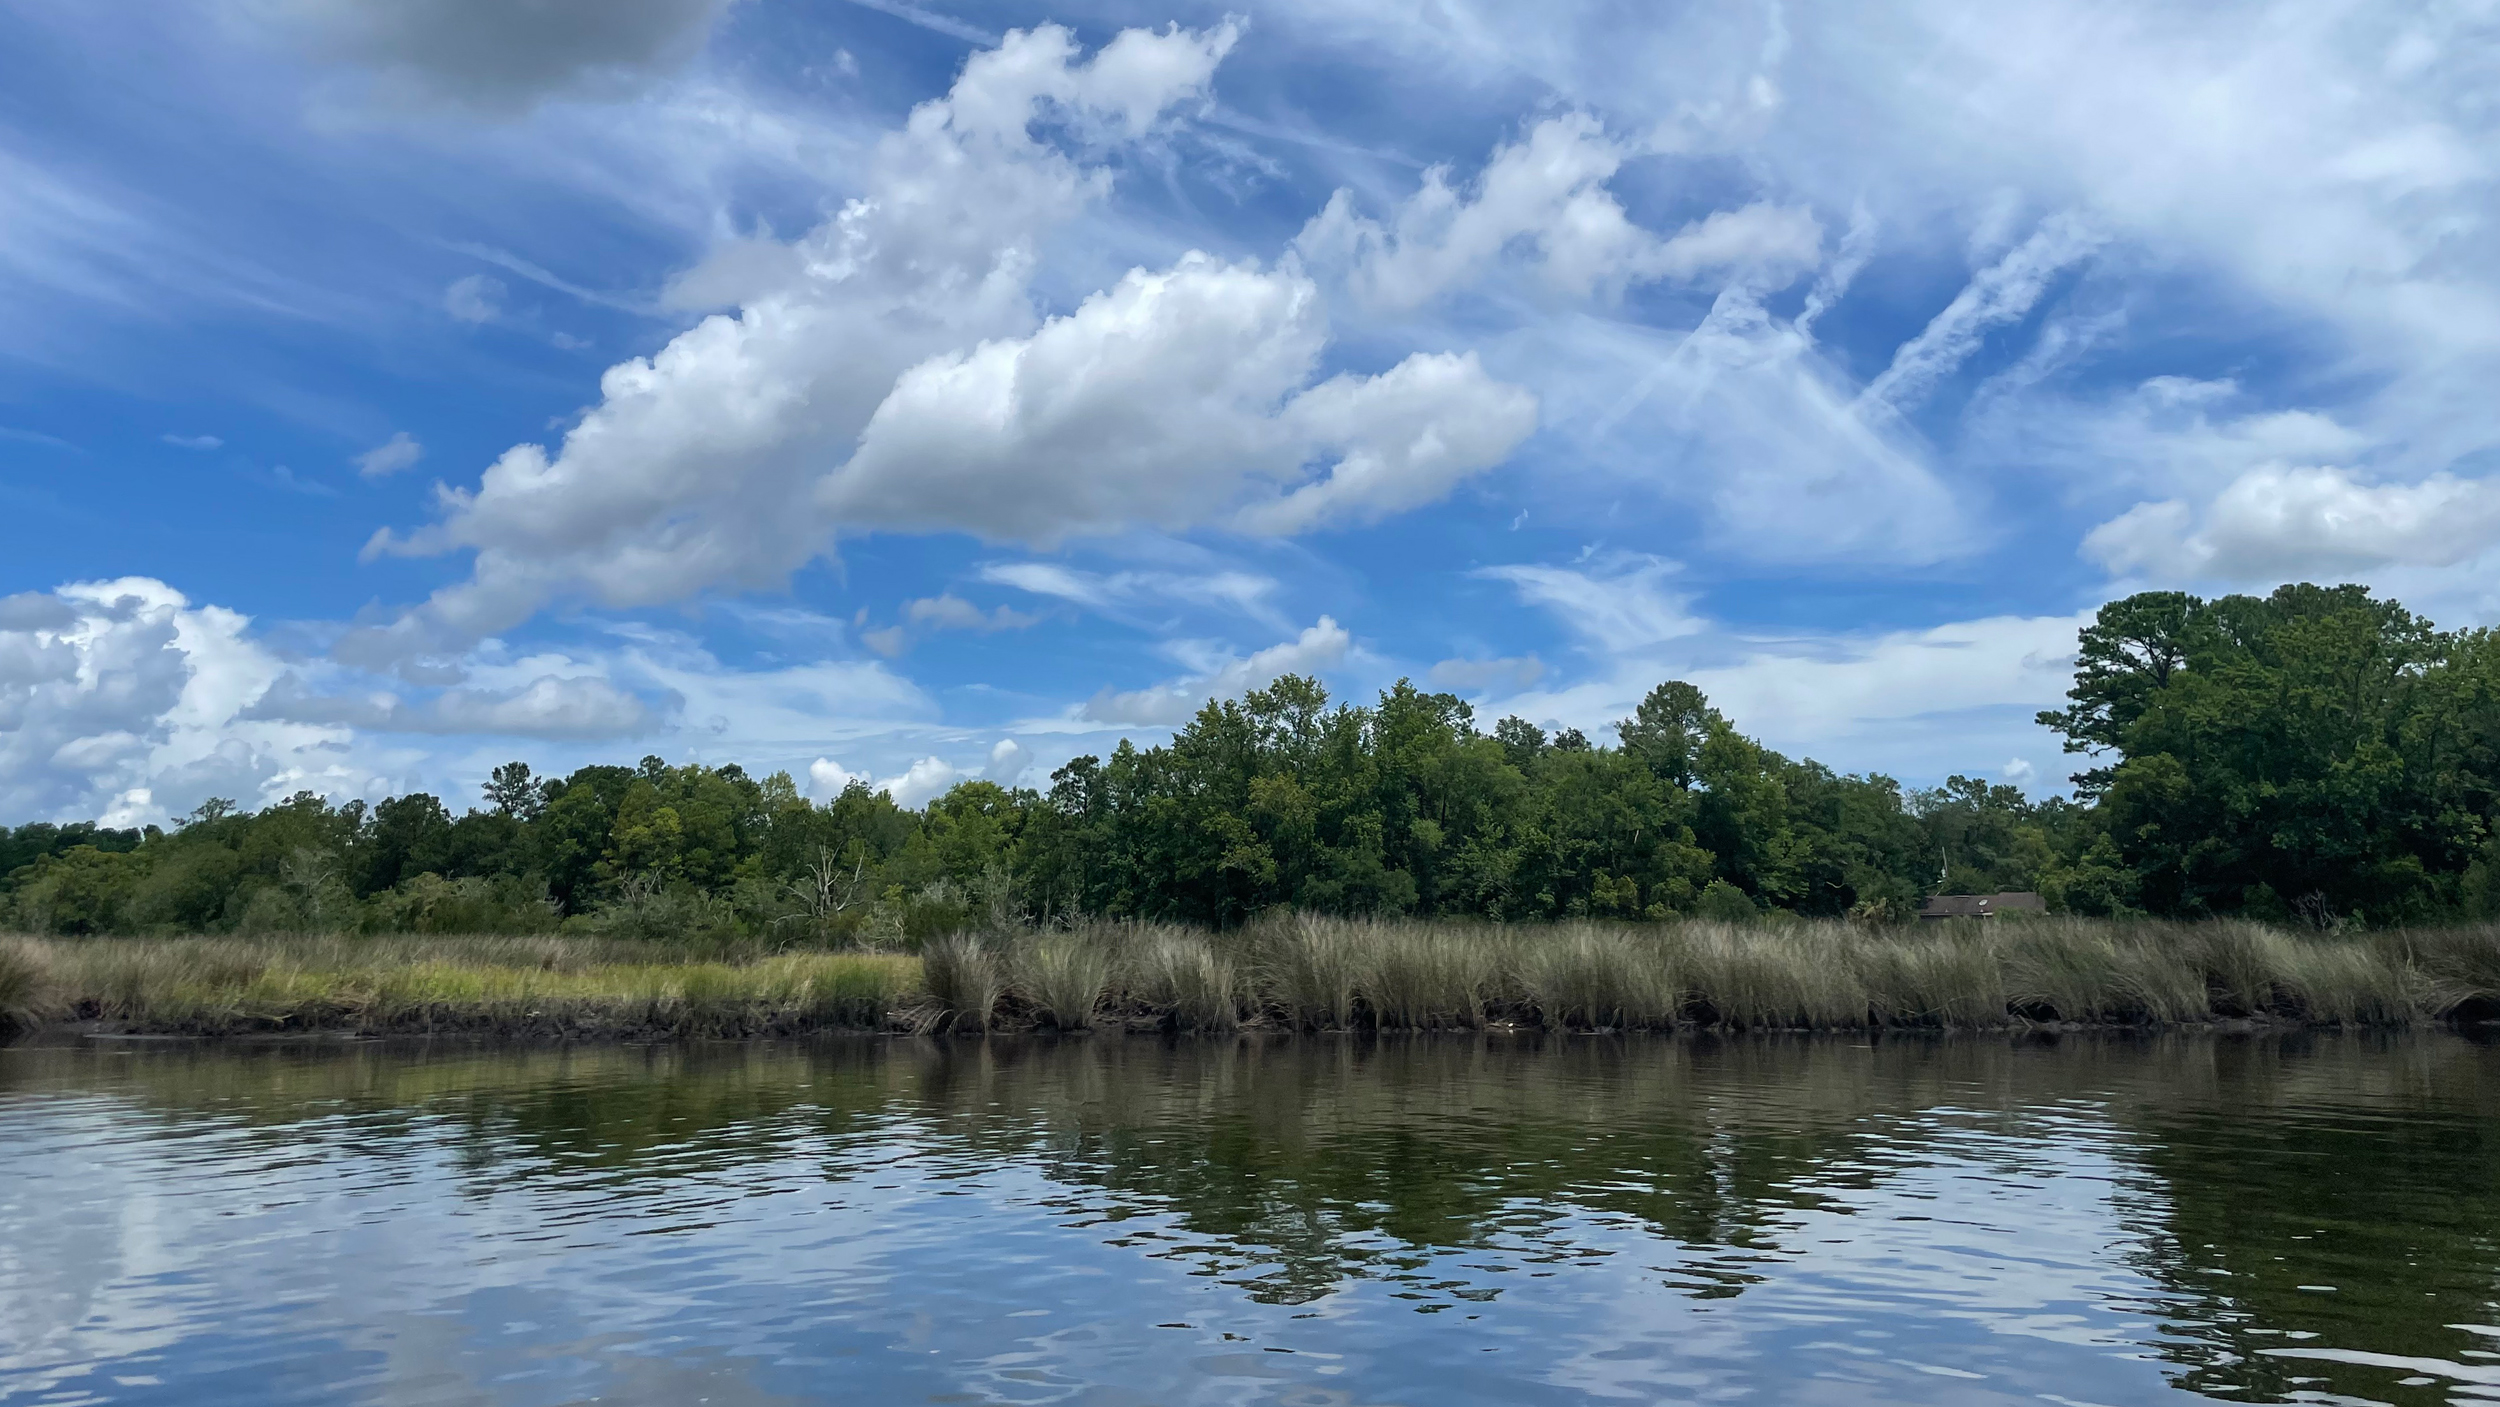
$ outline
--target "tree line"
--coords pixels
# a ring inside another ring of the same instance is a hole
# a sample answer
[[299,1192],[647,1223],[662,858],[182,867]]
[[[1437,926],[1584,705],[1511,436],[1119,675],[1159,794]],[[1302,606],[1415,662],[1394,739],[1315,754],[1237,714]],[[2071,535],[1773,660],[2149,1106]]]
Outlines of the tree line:
[[587,766],[559,779],[508,763],[461,814],[429,794],[336,804],[307,792],[253,813],[213,800],[166,830],[38,823],[0,831],[0,922],[51,933],[592,931],[791,942],[906,941],[970,924],[1092,915],[1234,925],[1268,909],[1532,919],[1802,916],[1904,919],[1926,893],[2038,889],[2059,911],[2384,924],[2482,917],[2500,910],[2500,640],[2485,630],[2444,632],[2360,587],[2297,585],[2261,597],[2143,593],[2108,604],[2081,634],[2070,706],[2039,715],[2086,762],[2072,797],[2031,801],[2018,788],[1957,776],[1930,790],[1790,758],[1743,734],[1690,683],[1663,682],[1617,728],[1614,746],[1509,716],[1484,729],[1463,699],[1400,682],[1366,706],[1332,701],[1316,679],[1289,675],[1238,700],[1211,701],[1167,743],[1075,758],[1037,789],[968,781],[916,811],[858,783],[818,804],[781,773],[757,780],[735,765]]

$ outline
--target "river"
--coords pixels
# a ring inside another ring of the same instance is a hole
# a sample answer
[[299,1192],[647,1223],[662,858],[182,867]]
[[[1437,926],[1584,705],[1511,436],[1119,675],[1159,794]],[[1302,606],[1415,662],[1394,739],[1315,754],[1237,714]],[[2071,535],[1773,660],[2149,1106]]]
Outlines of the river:
[[2500,1399],[2500,1049],[2452,1034],[2239,1037],[2184,1033],[2148,1037],[1036,1039],[554,1049],[99,1042],[0,1049],[0,1402],[203,1404],[977,1404],[2087,1403]]

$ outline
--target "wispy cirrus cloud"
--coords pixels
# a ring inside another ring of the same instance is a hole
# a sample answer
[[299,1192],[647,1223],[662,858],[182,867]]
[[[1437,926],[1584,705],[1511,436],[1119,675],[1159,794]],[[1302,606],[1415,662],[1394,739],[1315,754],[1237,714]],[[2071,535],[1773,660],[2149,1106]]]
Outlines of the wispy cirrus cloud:
[[412,467],[423,458],[423,446],[407,432],[399,431],[384,443],[356,456],[355,461],[360,475],[369,479],[385,477]]
[[1284,620],[1271,603],[1281,588],[1275,577],[1226,567],[1196,572],[1137,568],[1101,573],[1049,560],[990,562],[979,567],[979,579],[1040,596],[1131,616],[1166,612],[1175,604],[1224,610],[1279,625]]

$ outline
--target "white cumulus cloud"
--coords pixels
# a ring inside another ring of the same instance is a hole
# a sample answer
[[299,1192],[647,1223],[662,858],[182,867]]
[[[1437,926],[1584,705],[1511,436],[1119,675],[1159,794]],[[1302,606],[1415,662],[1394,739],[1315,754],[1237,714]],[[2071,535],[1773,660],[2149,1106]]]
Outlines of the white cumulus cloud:
[[406,538],[379,533],[368,551],[472,552],[471,574],[392,626],[349,636],[344,657],[382,659],[454,647],[519,622],[556,595],[576,594],[616,607],[661,604],[712,589],[771,589],[824,547],[832,525],[812,504],[821,477],[846,459],[856,438],[908,368],[983,340],[1023,336],[1036,321],[1028,289],[1042,236],[1077,215],[1109,188],[1106,168],[1084,166],[1031,130],[1047,114],[1079,124],[1101,142],[1133,140],[1170,108],[1201,94],[1236,30],[1125,32],[1085,62],[1068,30],[1044,25],[970,57],[946,97],[923,103],[873,151],[862,194],[797,243],[734,246],[728,266],[696,271],[691,281],[742,310],[708,317],[653,355],[610,367],[594,405],[553,452],[538,444],[516,445],[488,468],[477,488],[445,491],[439,522]]
[[830,758],[818,757],[810,763],[807,770],[810,794],[820,799],[830,799],[837,796],[854,782],[868,783],[872,780],[866,773],[854,773]]
[[1017,739],[1001,739],[991,750],[988,763],[982,775],[986,780],[1011,788],[1018,784],[1032,765],[1032,754]]
[[[818,492],[823,512],[834,523],[905,528],[969,528],[988,537],[1044,543],[1144,523],[1173,529],[1218,518],[1243,500],[1238,521],[1256,531],[1291,533],[1331,520],[1365,520],[1439,498],[1458,480],[1500,462],[1535,426],[1534,397],[1490,379],[1472,356],[1418,354],[1379,376],[1340,376],[1309,387],[1327,336],[1318,289],[1306,278],[1192,254],[1165,272],[1137,271],[1027,338],[987,342],[970,354],[937,358],[905,373],[862,434],[857,455]],[[1343,456],[1320,478],[1277,499],[1264,496],[1332,449]]]
[[1105,689],[1080,708],[1080,719],[1112,725],[1169,726],[1185,722],[1209,699],[1232,697],[1265,686],[1286,673],[1312,673],[1341,663],[1351,645],[1351,635],[1333,619],[1325,615],[1295,638],[1245,656],[1205,660],[1206,667],[1192,677],[1150,689],[1122,692]]
[[1351,192],[1340,189],[1296,239],[1296,250],[1314,265],[1338,271],[1361,302],[1386,310],[1414,309],[1453,289],[1471,286],[1513,251],[1533,251],[1534,274],[1552,290],[1578,299],[1619,294],[1626,285],[1741,268],[1778,272],[1777,283],[1817,260],[1822,230],[1810,210],[1762,203],[1714,213],[1668,237],[1634,225],[1607,185],[1633,150],[1614,139],[1588,114],[1570,114],[1541,120],[1522,140],[1497,148],[1470,191],[1451,186],[1447,166],[1428,169],[1420,189],[1400,205],[1387,224],[1356,213]]
[[217,794],[254,806],[301,788],[327,792],[369,786],[371,760],[351,756],[349,730],[335,725],[251,718],[248,711],[285,672],[281,659],[247,635],[249,618],[223,608],[194,605],[178,591],[152,578],[122,578],[0,598],[0,813],[16,819],[104,819],[118,825],[163,820]]
[[[1037,322],[1029,291],[1041,237],[1104,193],[1110,176],[1034,134],[1045,115],[1102,145],[1138,140],[1177,107],[1200,98],[1238,31],[1230,23],[1204,32],[1127,30],[1084,61],[1067,30],[1044,25],[971,57],[946,97],[923,104],[877,147],[863,195],[795,245],[741,244],[728,265],[690,280],[742,310],[708,318],[654,355],[610,368],[601,396],[554,452],[533,443],[508,450],[472,490],[445,490],[438,522],[407,537],[377,533],[368,552],[473,553],[471,575],[391,625],[350,633],[340,657],[373,662],[459,649],[565,595],[630,608],[717,590],[772,589],[845,528],[949,529],[1035,543],[1136,525],[1204,522],[1287,488],[1312,487],[1266,530],[1361,519],[1426,499],[1499,458],[1533,426],[1533,403],[1462,358],[1415,360],[1380,375],[1309,384],[1327,330],[1308,279],[1195,254],[1160,272],[1138,269],[1070,314]],[[1417,404],[1438,395],[1448,417],[1432,425]]]
[[917,810],[968,778],[967,774],[939,757],[932,756],[913,761],[902,775],[878,784],[900,807]]
[[916,810],[970,776],[939,757],[927,756],[913,762],[898,775],[879,781],[865,772],[853,772],[830,758],[818,757],[808,767],[811,795],[828,800],[855,783],[888,795],[898,806]]
[[2488,481],[2435,474],[2417,483],[2368,484],[2341,468],[2268,466],[2241,475],[2200,509],[2178,499],[2142,503],[2092,531],[2084,540],[2084,553],[2118,575],[2173,581],[2271,582],[2305,576],[2400,566],[2448,567],[2478,556],[2500,541],[2500,488]]

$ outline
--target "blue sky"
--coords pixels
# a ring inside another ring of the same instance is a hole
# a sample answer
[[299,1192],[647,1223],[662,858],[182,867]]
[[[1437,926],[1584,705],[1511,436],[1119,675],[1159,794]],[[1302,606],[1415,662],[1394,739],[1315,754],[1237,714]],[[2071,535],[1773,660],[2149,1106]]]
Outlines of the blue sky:
[[474,794],[489,766],[663,757],[789,771],[820,794],[862,775],[915,803],[964,776],[1039,783],[1071,755],[1165,734],[1202,702],[1298,669],[1357,699],[1408,676],[1503,713],[1600,732],[1660,679],[1692,678],[1744,727],[1785,750],[1926,785],[1958,770],[2054,791],[2069,767],[2029,717],[2061,695],[2079,613],[2134,588],[2259,589],[2293,578],[2370,581],[2450,626],[2493,621],[2500,303],[2492,161],[2500,26],[2488,4],[2036,5],[916,4],[895,0],[181,0],[148,11],[22,0],[0,16],[0,819],[162,820],[213,796]]

